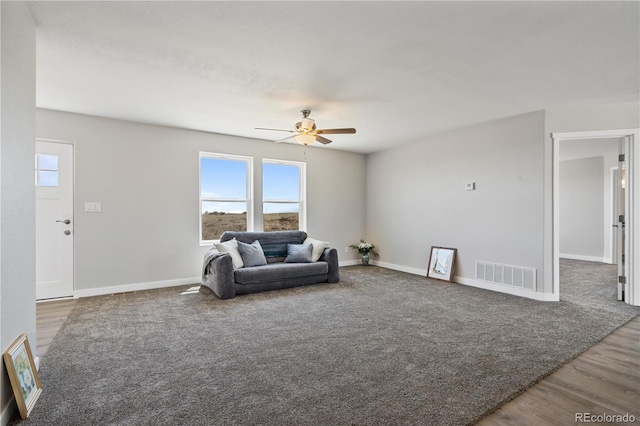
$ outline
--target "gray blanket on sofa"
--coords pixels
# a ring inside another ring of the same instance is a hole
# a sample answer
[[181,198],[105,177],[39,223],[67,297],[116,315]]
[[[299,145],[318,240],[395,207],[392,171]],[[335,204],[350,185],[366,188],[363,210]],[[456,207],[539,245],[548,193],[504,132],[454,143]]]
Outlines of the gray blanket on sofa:
[[207,272],[208,267],[211,261],[218,257],[222,256],[229,253],[218,251],[216,247],[212,246],[205,254],[204,256],[202,270],[202,282],[205,282],[206,278]]

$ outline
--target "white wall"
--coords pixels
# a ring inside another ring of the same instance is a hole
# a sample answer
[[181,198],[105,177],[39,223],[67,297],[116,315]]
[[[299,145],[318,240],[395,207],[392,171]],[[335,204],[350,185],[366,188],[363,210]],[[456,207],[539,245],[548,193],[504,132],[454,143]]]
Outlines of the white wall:
[[[616,263],[612,249],[613,234],[615,229],[611,226],[615,222],[613,218],[614,213],[613,208],[612,181],[611,168],[618,168],[618,155],[620,138],[605,138],[603,139],[569,140],[561,142],[559,149],[560,159],[560,164],[565,161],[583,159],[593,157],[602,157],[604,165],[603,173],[601,177],[604,190],[602,206],[603,208],[603,222],[601,225],[603,232],[603,254],[596,257],[599,259],[587,259],[589,260],[600,261],[608,263]],[[568,253],[561,248],[562,257],[585,258],[578,253],[573,256],[567,256]],[[563,228],[562,223],[559,228],[561,239],[568,237],[562,231]],[[560,202],[564,200],[561,192],[560,197]],[[561,179],[560,183],[562,191],[563,183]]]
[[[1,25],[1,61],[0,74],[1,78],[0,163],[0,347],[3,353],[20,334],[27,333],[33,351],[36,343],[35,310],[35,199],[34,174],[35,130],[35,25],[24,2],[0,2]],[[0,363],[0,418],[3,425],[7,422],[16,406],[11,402],[12,392],[5,372],[4,363]]]
[[[481,124],[370,155],[367,162],[367,239],[379,246],[380,261],[414,272],[426,271],[430,246],[436,245],[458,248],[457,277],[471,279],[475,278],[475,261],[480,260],[536,268],[540,278],[543,265],[543,147],[544,113],[540,111]],[[465,191],[466,182],[476,182],[476,191]]]
[[603,177],[605,175],[604,156],[563,161],[560,162],[559,173],[560,204],[559,208],[560,222],[560,256],[585,260],[603,261],[605,254],[605,238],[603,225],[605,209],[604,198],[605,189]]
[[[354,253],[344,254],[344,247],[358,241],[365,234],[365,156],[347,152],[257,140],[39,109],[37,113],[37,137],[72,142],[75,146],[75,287],[77,295],[86,296],[114,289],[121,292],[121,286],[151,283],[155,286],[194,282],[193,277],[199,277],[203,255],[208,247],[199,246],[198,223],[200,217],[198,187],[199,151],[253,156],[256,170],[256,197],[261,193],[260,169],[262,158],[307,161],[308,234],[315,238],[329,241],[338,249],[340,261],[356,258]],[[84,204],[87,200],[102,202],[102,213],[84,213]],[[257,214],[256,225],[261,226],[260,218]]]

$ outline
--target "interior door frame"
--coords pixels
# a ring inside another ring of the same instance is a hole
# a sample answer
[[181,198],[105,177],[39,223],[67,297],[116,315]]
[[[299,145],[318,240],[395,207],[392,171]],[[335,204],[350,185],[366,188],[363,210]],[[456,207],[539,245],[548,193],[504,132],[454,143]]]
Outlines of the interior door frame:
[[[76,180],[76,149],[74,142],[52,139],[36,137],[36,142],[54,143],[58,144],[69,145],[72,147],[72,156],[71,160],[72,176],[72,190],[71,199],[74,223],[73,230],[70,236],[72,239],[72,260],[71,258],[72,266],[72,288],[73,298],[75,298],[75,294],[76,288],[75,284],[76,272],[76,261],[75,254],[76,242],[75,238],[76,230],[77,229],[75,223],[77,216],[75,213]],[[43,299],[42,301],[44,302],[52,300],[60,300],[67,299],[70,297],[62,297],[54,299]],[[36,302],[40,302],[38,299]]]
[[561,141],[583,139],[628,138],[626,157],[627,168],[625,172],[626,188],[626,195],[628,202],[625,207],[627,219],[625,241],[625,257],[628,261],[624,263],[627,280],[627,293],[624,301],[632,305],[640,306],[640,281],[637,276],[640,269],[640,251],[640,236],[636,235],[640,227],[640,198],[634,194],[634,188],[640,188],[640,173],[636,173],[635,166],[640,165],[640,129],[617,129],[611,130],[552,133],[553,149],[553,224],[552,232],[553,248],[553,300],[560,301],[559,272],[559,149]]

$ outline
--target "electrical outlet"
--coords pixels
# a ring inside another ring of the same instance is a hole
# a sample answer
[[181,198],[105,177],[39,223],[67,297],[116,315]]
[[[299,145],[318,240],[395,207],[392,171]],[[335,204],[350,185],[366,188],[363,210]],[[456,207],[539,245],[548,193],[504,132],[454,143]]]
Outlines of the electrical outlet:
[[347,246],[346,245],[344,249],[345,253],[349,253],[349,247]]

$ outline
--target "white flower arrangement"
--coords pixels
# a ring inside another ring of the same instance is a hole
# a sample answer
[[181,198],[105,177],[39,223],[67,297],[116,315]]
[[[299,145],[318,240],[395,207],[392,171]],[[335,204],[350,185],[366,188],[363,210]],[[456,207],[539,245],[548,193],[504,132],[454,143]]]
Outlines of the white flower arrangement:
[[376,250],[374,245],[370,243],[368,243],[361,239],[360,243],[352,245],[349,247],[356,249],[361,255],[365,255],[372,254],[375,256],[379,256]]

